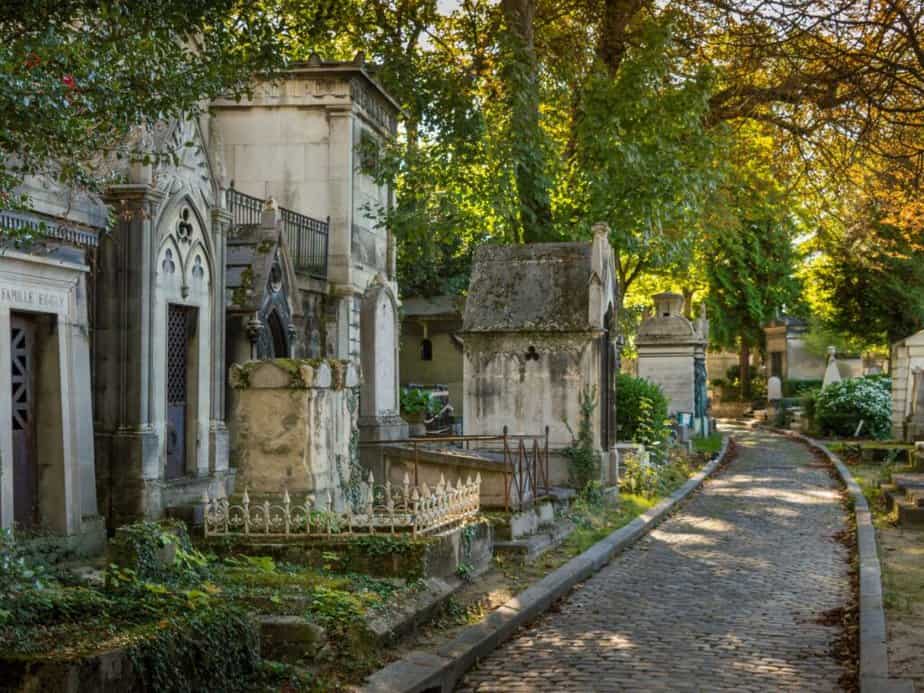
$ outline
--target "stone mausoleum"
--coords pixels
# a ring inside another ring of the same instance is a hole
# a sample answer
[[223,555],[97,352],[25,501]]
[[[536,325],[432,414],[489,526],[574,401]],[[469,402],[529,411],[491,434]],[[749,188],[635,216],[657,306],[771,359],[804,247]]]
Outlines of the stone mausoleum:
[[398,413],[397,347],[399,338],[393,240],[375,220],[392,204],[392,191],[377,181],[379,148],[396,133],[399,107],[376,83],[361,58],[341,64],[312,59],[292,66],[279,80],[257,86],[252,100],[214,102],[203,116],[136,129],[129,144],[157,153],[152,164],[109,162],[113,179],[121,181],[100,197],[65,188],[46,178],[29,178],[24,187],[33,208],[27,213],[0,212],[2,228],[28,231],[32,238],[0,253],[0,356],[9,366],[0,370],[0,526],[45,529],[89,550],[100,546],[105,530],[135,519],[187,514],[207,491],[215,496],[233,492],[235,470],[230,466],[228,368],[239,360],[279,358],[324,358],[361,364],[360,425],[367,438],[405,435]]
[[[284,342],[279,336],[269,340],[258,333],[262,329],[291,334],[290,355],[358,360],[362,363],[363,379],[359,426],[364,441],[405,437],[408,429],[399,416],[397,362],[399,331],[394,239],[376,219],[392,205],[393,191],[376,181],[382,144],[396,136],[399,106],[369,75],[360,56],[352,62],[325,62],[313,55],[308,62],[291,65],[278,80],[259,86],[250,100],[218,100],[212,105],[223,162],[235,190],[231,195],[243,223],[262,224],[258,206],[269,199],[281,208],[282,234],[288,250],[278,252],[280,288],[286,291],[290,322],[275,329],[269,315],[238,310],[237,335],[257,334],[257,340]],[[251,241],[256,264],[248,265],[245,255],[228,289],[231,296],[248,290],[260,293],[267,284],[258,265],[277,250],[271,241]],[[247,278],[260,279],[247,287]],[[285,310],[276,310],[283,323]]]
[[7,249],[0,252],[0,360],[4,365],[0,370],[0,406],[0,527],[17,526],[26,531],[43,530],[59,535],[75,550],[88,553],[100,551],[105,540],[105,526],[98,509],[93,449],[93,422],[89,405],[91,398],[89,313],[91,309],[87,257],[98,244],[92,225],[102,223],[97,206],[84,198],[76,202],[68,220],[62,214],[67,195],[46,200],[37,195],[39,211],[26,214],[0,213],[0,225],[40,234],[40,240],[25,253]]
[[699,433],[708,432],[706,349],[708,341],[708,324],[704,314],[693,323],[683,314],[684,298],[679,294],[667,292],[654,295],[654,313],[645,319],[640,326],[635,341],[638,353],[637,370],[639,376],[659,385],[668,399],[668,410],[670,415],[682,415],[689,418],[694,430]]
[[606,225],[596,225],[592,242],[481,246],[476,250],[463,318],[463,422],[465,435],[500,434],[505,425],[512,434],[539,434],[548,425],[550,447],[559,448],[569,445],[580,420],[580,394],[592,390],[598,402],[592,423],[597,448],[606,452],[614,439],[614,382],[618,367],[616,323],[617,288],[612,247],[608,243]]

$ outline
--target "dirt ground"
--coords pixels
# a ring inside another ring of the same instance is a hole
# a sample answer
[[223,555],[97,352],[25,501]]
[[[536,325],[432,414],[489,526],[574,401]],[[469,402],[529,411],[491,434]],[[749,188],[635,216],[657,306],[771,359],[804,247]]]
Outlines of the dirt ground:
[[[848,459],[848,467],[863,489],[873,511],[882,570],[883,591],[886,616],[890,671],[892,676],[912,679],[918,690],[924,690],[924,581],[924,530],[896,527],[894,513],[887,513],[876,484],[881,476],[881,467],[877,465],[850,463],[856,461]],[[893,472],[908,471],[904,466],[896,466]]]
[[898,528],[884,522],[877,530],[883,574],[883,585],[888,635],[890,675],[913,679],[917,690],[924,690],[924,586],[924,531]]

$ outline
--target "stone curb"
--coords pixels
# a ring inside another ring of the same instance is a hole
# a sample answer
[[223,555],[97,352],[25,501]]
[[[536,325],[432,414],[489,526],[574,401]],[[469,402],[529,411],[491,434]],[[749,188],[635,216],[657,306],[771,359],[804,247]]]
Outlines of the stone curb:
[[356,693],[416,693],[435,691],[451,692],[459,679],[481,658],[487,655],[512,636],[516,630],[532,621],[579,583],[584,581],[602,568],[618,553],[626,549],[658,524],[724,463],[731,436],[725,436],[719,455],[667,498],[626,525],[617,530],[496,609],[483,622],[464,628],[456,638],[438,648],[435,653],[415,651],[372,674],[364,685],[355,689]]
[[888,672],[888,658],[886,624],[882,596],[881,568],[878,556],[875,531],[870,510],[863,492],[842,461],[822,443],[805,435],[789,431],[780,431],[789,437],[800,440],[824,453],[837,470],[850,495],[854,505],[857,531],[857,544],[860,588],[859,603],[859,676],[861,693],[914,693],[915,688],[912,681],[905,679],[890,679]]

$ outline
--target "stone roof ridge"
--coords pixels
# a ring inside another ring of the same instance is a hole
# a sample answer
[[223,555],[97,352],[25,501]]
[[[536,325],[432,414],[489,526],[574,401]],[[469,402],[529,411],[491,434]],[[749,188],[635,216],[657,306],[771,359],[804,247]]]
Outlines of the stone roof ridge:
[[[515,245],[486,244],[476,248],[468,294],[463,314],[463,332],[545,331],[550,332],[592,331],[602,329],[602,316],[596,316],[592,290],[597,291],[608,279],[593,270],[593,242],[555,242]],[[615,301],[613,286],[607,289]]]

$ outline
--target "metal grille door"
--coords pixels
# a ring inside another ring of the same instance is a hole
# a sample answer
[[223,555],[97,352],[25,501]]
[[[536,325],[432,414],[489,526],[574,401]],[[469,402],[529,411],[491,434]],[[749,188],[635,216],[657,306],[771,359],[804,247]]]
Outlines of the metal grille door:
[[170,304],[168,310],[167,341],[167,405],[166,478],[184,477],[186,469],[186,431],[188,396],[188,361],[190,334],[189,324],[194,311],[186,307]]
[[21,317],[11,316],[11,375],[12,389],[11,396],[13,452],[14,520],[21,528],[31,528],[36,524],[38,512],[37,472],[35,441],[35,325],[29,320]]

